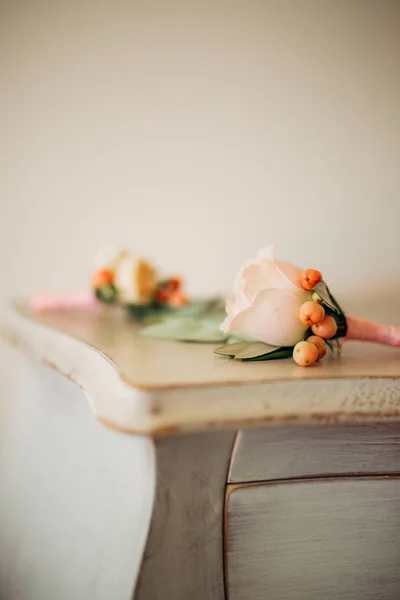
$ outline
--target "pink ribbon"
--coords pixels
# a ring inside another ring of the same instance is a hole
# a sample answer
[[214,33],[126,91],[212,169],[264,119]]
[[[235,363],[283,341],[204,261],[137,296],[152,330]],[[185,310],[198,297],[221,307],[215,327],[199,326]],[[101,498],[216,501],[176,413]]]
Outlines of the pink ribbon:
[[360,341],[373,342],[389,346],[400,347],[400,327],[393,326],[375,323],[365,319],[346,316],[347,322],[347,332],[345,340],[355,340]]
[[30,301],[30,304],[33,310],[40,312],[63,309],[88,308],[94,308],[98,306],[99,302],[91,291],[83,291],[85,292],[45,294],[38,294],[33,296]]

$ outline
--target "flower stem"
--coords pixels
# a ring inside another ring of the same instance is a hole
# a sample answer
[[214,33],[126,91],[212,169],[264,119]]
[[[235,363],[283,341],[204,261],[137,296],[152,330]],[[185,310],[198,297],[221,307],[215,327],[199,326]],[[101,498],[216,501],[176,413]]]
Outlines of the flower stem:
[[78,309],[95,308],[99,304],[93,293],[90,291],[84,291],[82,292],[37,294],[30,298],[30,304],[33,311],[42,312],[61,309]]
[[345,341],[350,340],[365,341],[372,342],[395,347],[400,347],[400,327],[396,327],[388,325],[380,324],[364,319],[347,316],[347,331]]

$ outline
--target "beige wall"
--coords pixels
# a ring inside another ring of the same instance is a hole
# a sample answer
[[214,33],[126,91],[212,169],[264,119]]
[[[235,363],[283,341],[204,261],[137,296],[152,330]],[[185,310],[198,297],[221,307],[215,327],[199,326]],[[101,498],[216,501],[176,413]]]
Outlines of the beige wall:
[[156,258],[161,267],[185,273],[194,293],[229,289],[237,266],[263,243],[276,242],[283,257],[322,269],[338,295],[379,288],[394,289],[400,280],[399,192],[400,171],[400,1],[358,0],[171,1],[89,2],[18,0],[0,0],[0,51],[1,85],[0,108],[0,240],[1,298],[36,290],[84,287],[93,256],[101,242],[115,240]]

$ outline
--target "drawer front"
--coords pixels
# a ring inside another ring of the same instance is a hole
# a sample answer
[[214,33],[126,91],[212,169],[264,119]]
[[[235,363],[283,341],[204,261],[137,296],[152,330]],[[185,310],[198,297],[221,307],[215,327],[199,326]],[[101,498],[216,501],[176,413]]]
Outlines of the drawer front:
[[400,480],[393,478],[338,478],[244,486],[228,486],[226,539],[227,597],[231,600],[397,600],[400,596]]
[[228,482],[249,482],[323,475],[383,473],[393,473],[400,472],[400,423],[383,424],[358,425],[357,426],[337,425],[298,427],[280,427],[239,432],[235,442]]

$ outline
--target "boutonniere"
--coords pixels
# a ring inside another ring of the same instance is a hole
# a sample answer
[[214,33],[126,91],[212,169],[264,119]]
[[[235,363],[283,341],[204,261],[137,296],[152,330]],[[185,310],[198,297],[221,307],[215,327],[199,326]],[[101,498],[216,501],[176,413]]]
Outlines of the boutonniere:
[[102,302],[120,304],[129,308],[140,317],[158,311],[178,308],[188,304],[189,300],[183,292],[183,287],[181,279],[175,276],[161,278],[156,267],[147,260],[124,249],[107,249],[102,251],[96,261],[97,267],[92,274],[91,283],[96,297]]
[[142,325],[139,333],[143,337],[151,337],[191,342],[223,342],[228,337],[221,331],[220,326],[224,313],[224,302],[218,298],[192,299],[184,292],[182,279],[177,276],[162,276],[151,262],[126,250],[116,249],[107,249],[101,253],[96,262],[96,268],[92,275],[92,289],[97,299],[108,304],[117,304],[125,307]]
[[241,360],[255,360],[260,361],[292,357],[298,365],[308,367],[325,357],[329,347],[340,355],[341,339],[350,340],[370,341],[400,347],[400,329],[346,316],[340,305],[333,295],[319,270],[313,269],[303,270],[295,265],[275,259],[273,246],[268,246],[240,270],[235,283],[235,295],[233,301],[226,302],[226,317],[221,326],[226,334],[247,336],[247,340],[225,345],[216,349],[214,353]]

